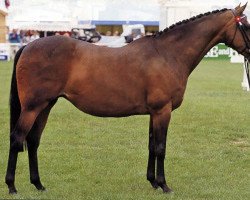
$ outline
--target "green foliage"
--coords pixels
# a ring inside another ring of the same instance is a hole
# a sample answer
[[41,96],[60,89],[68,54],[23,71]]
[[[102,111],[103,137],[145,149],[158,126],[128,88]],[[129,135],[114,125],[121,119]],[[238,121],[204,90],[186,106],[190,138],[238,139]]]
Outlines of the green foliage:
[[61,99],[52,110],[50,117],[43,135],[39,152],[39,163],[41,179],[48,192],[38,192],[29,182],[27,151],[19,154],[16,176],[16,186],[19,194],[13,196],[9,195],[4,180],[7,163],[9,144],[9,111],[8,104],[10,80],[13,62],[0,62],[0,121],[1,125],[0,134],[0,199],[91,199],[95,200],[102,199],[181,199],[185,200],[192,199],[250,199],[250,182],[249,175],[250,163],[249,159],[250,107],[250,93],[241,90],[242,70],[242,65],[231,64],[227,61],[210,61],[206,60],[201,63],[191,76],[188,85],[183,104],[179,109],[173,112],[171,123],[168,136],[166,166],[166,175],[169,186],[174,190],[174,194],[163,194],[161,190],[153,190],[146,180],[146,172],[148,152],[147,148],[148,142],[148,116],[138,116],[123,118],[98,118],[81,113],[65,100]]

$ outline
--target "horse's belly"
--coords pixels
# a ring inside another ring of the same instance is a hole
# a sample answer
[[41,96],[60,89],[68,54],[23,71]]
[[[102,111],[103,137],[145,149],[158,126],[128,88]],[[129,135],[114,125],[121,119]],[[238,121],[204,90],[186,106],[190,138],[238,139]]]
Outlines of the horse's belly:
[[148,113],[146,106],[144,102],[138,99],[124,98],[114,95],[108,96],[110,97],[104,96],[100,96],[94,93],[87,96],[85,94],[84,96],[80,95],[66,95],[67,99],[71,102],[79,109],[82,111],[91,115],[103,117],[120,117],[133,115],[146,114]]
[[115,117],[132,115],[139,114],[144,114],[148,111],[146,110],[145,93],[145,88],[141,73],[131,70],[132,72],[129,73],[123,72],[126,69],[113,66],[107,67],[89,67],[87,64],[82,67],[77,67],[76,71],[71,73],[70,77],[64,90],[67,98],[78,108],[84,112],[92,115],[103,116],[110,116]]

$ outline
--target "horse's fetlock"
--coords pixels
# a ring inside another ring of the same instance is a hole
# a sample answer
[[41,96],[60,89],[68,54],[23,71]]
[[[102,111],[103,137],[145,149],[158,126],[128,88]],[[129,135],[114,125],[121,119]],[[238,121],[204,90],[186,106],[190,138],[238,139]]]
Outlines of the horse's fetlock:
[[149,173],[151,172],[147,173],[147,180],[151,182],[155,180],[155,174],[153,173]]
[[40,179],[39,175],[33,174],[32,175],[30,178],[30,182],[33,184],[35,184],[40,183]]
[[166,181],[164,177],[157,177],[157,182],[159,186],[162,186],[166,184]]
[[14,177],[10,175],[6,175],[5,179],[5,183],[7,184],[9,188],[14,187],[12,188],[16,187],[14,185],[15,178]]

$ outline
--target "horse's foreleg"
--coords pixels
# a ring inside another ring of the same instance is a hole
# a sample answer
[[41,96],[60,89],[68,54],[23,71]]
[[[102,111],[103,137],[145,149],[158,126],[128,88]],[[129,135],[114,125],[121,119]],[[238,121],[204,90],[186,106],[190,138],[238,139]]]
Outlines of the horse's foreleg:
[[10,144],[9,157],[7,171],[5,181],[8,186],[9,190],[9,193],[12,194],[16,193],[17,191],[14,184],[15,178],[15,173],[17,160],[18,154],[19,151],[23,151],[23,148],[26,137],[31,128],[32,127],[37,115],[37,112],[33,111],[22,111],[16,125],[14,130],[13,131],[10,136]]
[[158,185],[155,179],[155,165],[156,161],[155,148],[155,136],[153,132],[153,120],[151,115],[150,115],[149,132],[149,147],[148,145],[149,153],[148,161],[147,174],[147,180],[150,182],[153,187],[153,188],[157,189],[158,187]]
[[40,180],[39,172],[38,167],[38,161],[37,152],[40,142],[40,140],[42,132],[43,131],[47,121],[49,113],[56,101],[47,106],[38,116],[32,128],[27,137],[28,154],[29,158],[30,181],[33,185],[34,184],[37,189],[42,191],[46,189],[45,188],[42,184]]
[[155,151],[157,159],[157,175],[156,179],[158,186],[160,186],[163,190],[163,192],[171,192],[171,189],[167,186],[165,178],[164,167],[164,162],[166,151],[166,147],[167,131],[170,120],[171,114],[171,105],[168,105],[164,107],[164,108],[153,115],[153,129],[155,137]]

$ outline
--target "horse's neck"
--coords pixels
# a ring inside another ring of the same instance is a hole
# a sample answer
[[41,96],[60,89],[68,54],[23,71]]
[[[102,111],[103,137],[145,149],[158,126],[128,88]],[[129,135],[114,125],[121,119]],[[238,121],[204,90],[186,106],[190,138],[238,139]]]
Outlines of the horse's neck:
[[[219,23],[219,19],[215,22],[215,16],[210,17],[212,18],[206,17],[202,18],[204,19],[197,20],[193,22],[189,22],[188,24],[178,26],[166,33],[159,39],[162,52],[167,60],[174,60],[177,62],[175,67],[180,66],[188,76],[192,72],[202,59],[212,47],[219,43],[223,41],[223,34],[221,31],[225,24],[225,20],[221,20]],[[166,48],[163,50],[164,46]]]

